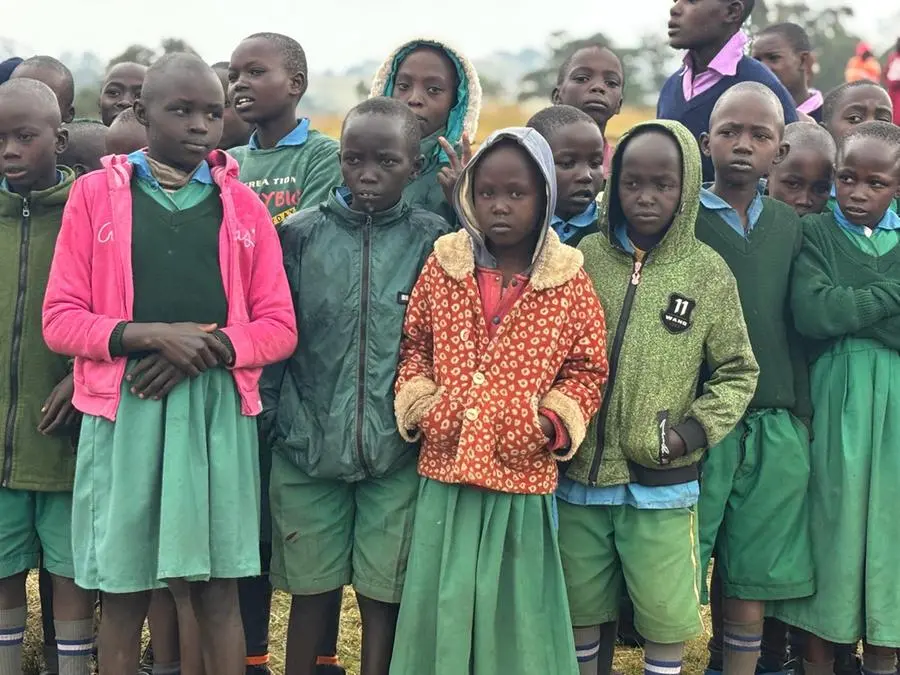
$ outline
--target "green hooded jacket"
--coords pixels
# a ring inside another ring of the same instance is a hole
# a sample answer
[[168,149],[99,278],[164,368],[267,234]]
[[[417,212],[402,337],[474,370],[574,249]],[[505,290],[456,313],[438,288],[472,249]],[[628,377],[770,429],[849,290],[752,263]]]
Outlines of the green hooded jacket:
[[391,53],[375,74],[371,90],[371,96],[393,96],[396,72],[406,57],[419,47],[431,47],[444,53],[455,66],[458,83],[455,103],[449,114],[446,126],[421,141],[420,150],[424,158],[423,168],[417,177],[404,191],[404,198],[411,206],[418,207],[439,215],[452,224],[458,223],[454,209],[447,201],[437,176],[441,168],[449,165],[449,159],[438,143],[438,138],[443,135],[459,154],[464,132],[473,142],[477,131],[482,99],[481,85],[474,65],[458,51],[437,40],[427,39],[417,39],[404,44]]
[[351,482],[386,475],[415,460],[418,447],[403,440],[396,427],[393,387],[397,369],[403,322],[408,298],[436,239],[452,230],[441,217],[401,202],[391,209],[370,216],[349,208],[344,199],[347,190],[339,188],[318,208],[306,210],[288,219],[280,230],[285,264],[302,340],[291,359],[266,370],[261,387],[263,403],[262,428],[272,447],[310,476]]
[[0,335],[0,419],[3,443],[0,449],[0,486],[17,490],[54,491],[70,491],[73,485],[75,461],[73,437],[68,435],[45,436],[38,432],[42,406],[54,388],[69,372],[68,359],[50,351],[42,338],[42,306],[57,237],[61,226],[64,206],[76,176],[69,168],[58,167],[64,176],[62,182],[46,190],[31,193],[28,198],[0,189],[0,291],[0,313],[4,318]]
[[[698,478],[697,464],[704,449],[720,442],[741,418],[754,394],[758,372],[745,324],[735,279],[723,259],[694,236],[701,183],[701,162],[696,140],[683,125],[669,120],[639,124],[621,139],[614,155],[608,189],[604,193],[599,218],[601,233],[587,236],[579,246],[585,257],[584,268],[591,277],[606,314],[610,372],[603,403],[587,434],[586,440],[566,472],[568,478],[590,485],[607,486],[634,482],[652,486],[685,483]],[[622,156],[630,138],[649,129],[662,130],[677,140],[683,159],[683,195],[675,219],[660,243],[640,262],[622,248],[613,230],[624,219],[617,195]],[[673,429],[684,439],[689,454],[664,465],[666,430]],[[701,384],[700,375],[705,363],[711,375]]]

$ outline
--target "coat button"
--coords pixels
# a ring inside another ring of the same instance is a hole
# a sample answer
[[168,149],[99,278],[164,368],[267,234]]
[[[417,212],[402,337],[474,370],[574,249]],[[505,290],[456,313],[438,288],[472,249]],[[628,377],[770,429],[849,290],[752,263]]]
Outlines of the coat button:
[[473,381],[475,385],[481,385],[485,383],[486,379],[484,374],[480,372],[476,372],[473,376]]
[[470,408],[466,410],[465,415],[466,419],[470,421],[474,421],[478,418],[479,414],[479,410],[476,408]]

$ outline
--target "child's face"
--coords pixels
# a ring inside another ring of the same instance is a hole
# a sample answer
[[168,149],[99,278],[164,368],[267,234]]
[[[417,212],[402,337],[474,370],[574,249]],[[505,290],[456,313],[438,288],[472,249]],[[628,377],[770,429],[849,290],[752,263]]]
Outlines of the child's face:
[[223,130],[224,96],[220,81],[211,70],[200,73],[195,69],[173,69],[165,74],[165,82],[156,87],[151,99],[138,99],[134,107],[136,117],[147,128],[148,152],[154,159],[184,171],[192,171],[219,143]]
[[581,214],[596,198],[603,185],[603,163],[604,139],[598,127],[588,122],[567,125],[558,129],[547,139],[553,153],[556,174],[558,194],[556,206],[556,215],[565,220]]
[[226,150],[239,146],[245,145],[248,141],[252,132],[252,126],[240,118],[231,102],[228,92],[229,88],[227,69],[219,68],[214,69],[221,82],[225,93],[225,110],[223,119],[224,125],[222,137],[218,148]]
[[73,88],[71,84],[63,74],[51,68],[36,64],[22,63],[15,69],[10,79],[20,77],[33,79],[44,83],[53,91],[58,101],[61,118],[65,124],[74,120],[75,110],[72,102]]
[[304,73],[290,73],[285,66],[284,58],[277,46],[264,38],[253,38],[242,41],[232,54],[228,74],[230,99],[234,108],[242,120],[250,124],[264,124],[283,115],[287,109],[294,111],[306,85]]
[[839,154],[836,175],[836,189],[837,199],[843,213],[851,223],[862,226],[873,227],[879,223],[897,195],[900,188],[900,159],[897,148],[872,138],[858,137],[847,143]]
[[665,132],[647,131],[629,140],[623,152],[617,186],[619,201],[630,233],[635,233],[643,240],[658,241],[672,222],[681,202],[682,184],[682,162],[679,148],[675,140]]
[[533,248],[539,235],[539,226],[544,216],[545,183],[535,163],[523,148],[510,144],[503,144],[482,156],[474,170],[473,190],[474,196],[474,209],[478,228],[495,250],[515,250],[529,246]]
[[724,184],[745,185],[758,182],[761,177],[767,175],[774,163],[782,159],[787,149],[783,141],[783,126],[779,121],[774,101],[759,94],[747,92],[729,97],[717,110],[710,123],[710,132],[701,136],[701,150],[711,158],[715,169],[716,180]]
[[873,84],[869,86],[861,86],[846,90],[840,98],[835,107],[832,118],[825,123],[827,129],[836,140],[840,139],[854,127],[867,121],[883,121],[891,123],[893,114],[891,100],[887,92],[878,85]]
[[774,167],[770,173],[768,183],[769,196],[790,206],[801,216],[820,213],[824,210],[829,198],[834,175],[834,169],[831,159],[820,150],[810,147],[792,146],[784,161]]
[[404,130],[402,120],[379,114],[353,115],[346,123],[341,138],[340,160],[343,179],[352,196],[352,206],[355,210],[370,213],[380,212],[392,208],[401,199],[403,190],[419,169],[418,156],[412,152]]
[[0,168],[3,176],[14,191],[23,194],[52,187],[56,181],[57,156],[64,151],[67,143],[67,133],[56,124],[58,112],[54,109],[51,114],[45,110],[41,110],[32,97],[7,95],[0,106]]
[[101,118],[104,125],[110,126],[115,118],[123,111],[133,106],[134,101],[140,97],[146,70],[144,66],[132,63],[122,63],[111,68],[103,84],[99,102]]
[[573,57],[568,71],[562,84],[553,92],[552,99],[555,104],[565,104],[578,108],[590,116],[601,128],[605,128],[610,118],[620,112],[623,98],[623,70],[620,60],[608,49],[586,48],[578,51]]
[[406,103],[414,112],[420,123],[423,139],[446,126],[450,112],[456,102],[458,79],[455,67],[446,55],[434,48],[422,47],[410,53],[399,66],[395,79],[392,97]]
[[752,51],[753,58],[767,66],[790,92],[798,94],[806,85],[808,53],[797,53],[783,35],[776,33],[768,33],[756,38],[753,44]]
[[739,21],[743,3],[735,1],[729,2],[722,0],[674,0],[670,12],[668,27],[669,45],[676,49],[693,50],[700,49],[724,40],[725,36],[734,31],[733,26]]

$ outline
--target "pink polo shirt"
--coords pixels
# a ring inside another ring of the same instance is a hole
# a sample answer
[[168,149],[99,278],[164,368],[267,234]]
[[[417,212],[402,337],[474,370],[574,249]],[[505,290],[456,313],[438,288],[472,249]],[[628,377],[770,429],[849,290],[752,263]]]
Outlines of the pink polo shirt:
[[797,111],[809,115],[823,106],[824,100],[822,93],[814,89],[810,89],[811,96],[801,104],[797,106]]
[[689,101],[695,97],[712,88],[725,77],[735,75],[739,64],[744,55],[744,50],[748,42],[748,38],[742,31],[738,31],[724,46],[709,64],[707,70],[695,75],[692,69],[692,64],[689,53],[685,55],[682,76],[683,93],[685,101]]

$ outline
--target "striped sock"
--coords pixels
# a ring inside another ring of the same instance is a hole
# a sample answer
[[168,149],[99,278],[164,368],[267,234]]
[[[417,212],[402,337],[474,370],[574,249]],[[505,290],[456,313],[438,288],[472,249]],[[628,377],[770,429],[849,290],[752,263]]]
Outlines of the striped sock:
[[682,667],[684,643],[663,644],[646,641],[644,647],[644,675],[680,675]]
[[863,656],[862,670],[864,675],[894,675],[897,671],[897,661],[894,653],[883,655],[865,652],[864,651]]
[[24,638],[27,613],[27,607],[21,607],[16,609],[0,610],[0,675],[22,675],[22,646]]
[[180,662],[175,662],[170,664],[160,664],[154,663],[152,669],[153,675],[180,675],[181,671],[181,667]]
[[93,619],[89,618],[75,621],[54,621],[59,661],[59,675],[91,675],[91,661],[94,638],[94,630]]
[[598,659],[601,643],[601,626],[594,626],[574,629],[574,635],[576,652],[579,669],[579,675],[597,675],[598,669]]
[[724,653],[723,658],[724,673],[731,675],[755,675],[758,660],[760,655],[763,629],[763,621],[744,623],[731,622],[726,619],[724,623],[723,640]]

